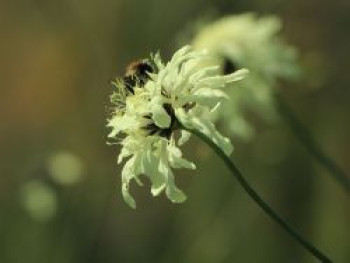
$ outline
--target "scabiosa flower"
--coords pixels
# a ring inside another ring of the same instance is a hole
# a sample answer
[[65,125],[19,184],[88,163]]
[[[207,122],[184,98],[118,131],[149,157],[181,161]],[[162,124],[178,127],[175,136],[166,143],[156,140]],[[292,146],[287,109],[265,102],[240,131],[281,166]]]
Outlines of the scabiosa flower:
[[151,180],[151,192],[155,197],[164,191],[170,200],[177,203],[185,201],[186,196],[176,185],[172,169],[179,168],[195,169],[195,164],[182,157],[182,153],[179,147],[188,140],[190,135],[183,127],[194,128],[209,136],[228,156],[231,152],[232,148],[231,142],[217,131],[209,116],[211,112],[217,108],[220,102],[228,96],[221,90],[225,85],[242,79],[248,70],[242,70],[226,75],[218,75],[218,66],[202,66],[211,59],[206,51],[193,51],[191,47],[185,46],[176,52],[168,63],[164,64],[158,54],[133,66],[132,70],[114,83],[115,90],[111,97],[113,108],[113,115],[109,118],[107,126],[111,128],[109,138],[113,139],[122,147],[118,159],[118,163],[122,162],[124,158],[128,158],[122,170],[122,194],[126,202],[132,207],[136,207],[135,201],[129,192],[129,185],[131,180],[135,180],[141,186],[140,176],[144,175]]
[[250,139],[254,133],[254,130],[247,120],[244,113],[248,110],[256,112],[267,120],[274,120],[276,116],[273,101],[273,88],[275,88],[278,79],[291,79],[296,77],[299,71],[296,62],[296,53],[293,48],[284,44],[277,34],[281,28],[281,22],[279,18],[275,16],[270,16],[259,18],[256,15],[250,14],[234,15],[225,17],[213,23],[203,27],[194,38],[192,44],[194,48],[200,49],[204,48],[208,49],[215,58],[212,63],[221,65],[221,69],[226,74],[243,67],[249,69],[250,73],[249,77],[242,84],[242,88],[236,89],[229,93],[231,100],[223,104],[219,115],[225,119],[225,123],[232,133],[244,139]]

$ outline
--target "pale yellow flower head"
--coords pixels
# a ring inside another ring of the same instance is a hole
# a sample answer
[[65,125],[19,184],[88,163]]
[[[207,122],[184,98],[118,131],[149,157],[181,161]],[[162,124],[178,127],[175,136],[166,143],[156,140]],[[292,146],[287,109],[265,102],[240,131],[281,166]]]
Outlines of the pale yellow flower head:
[[[179,147],[189,139],[189,133],[181,127],[196,128],[208,136],[229,155],[232,150],[232,146],[228,138],[223,137],[216,129],[209,116],[217,104],[228,96],[221,90],[228,84],[242,79],[246,74],[246,70],[241,70],[224,76],[218,74],[218,66],[202,67],[204,62],[211,59],[206,51],[194,51],[190,46],[185,46],[176,52],[168,63],[164,64],[158,54],[145,62],[143,67],[148,70],[137,70],[134,76],[126,76],[114,83],[116,90],[112,95],[113,113],[107,124],[111,129],[109,138],[113,139],[122,147],[118,159],[118,163],[122,162],[124,158],[128,158],[122,170],[122,193],[125,200],[131,207],[135,208],[136,204],[129,191],[130,180],[135,180],[138,184],[143,185],[139,176],[143,175],[149,178],[152,184],[151,193],[156,196],[164,192],[172,202],[183,202],[186,198],[185,194],[176,186],[173,169],[180,168],[195,169],[195,165],[182,157],[182,153]],[[179,139],[174,135],[181,132]]]
[[280,19],[276,16],[271,16],[259,17],[251,13],[246,14],[234,15],[225,17],[203,27],[195,36],[192,42],[193,48],[202,49],[206,47],[214,58],[212,63],[220,65],[223,72],[228,73],[233,70],[241,68],[247,68],[250,72],[249,78],[243,81],[241,87],[229,93],[231,100],[223,104],[219,116],[223,117],[226,125],[232,133],[239,136],[244,139],[249,139],[254,133],[254,129],[247,120],[244,113],[248,110],[253,111],[259,114],[267,120],[271,120],[275,118],[275,114],[273,102],[273,90],[277,85],[279,79],[289,80],[295,78],[298,74],[299,70],[296,61],[296,50],[287,45],[283,42],[278,34],[282,26]]

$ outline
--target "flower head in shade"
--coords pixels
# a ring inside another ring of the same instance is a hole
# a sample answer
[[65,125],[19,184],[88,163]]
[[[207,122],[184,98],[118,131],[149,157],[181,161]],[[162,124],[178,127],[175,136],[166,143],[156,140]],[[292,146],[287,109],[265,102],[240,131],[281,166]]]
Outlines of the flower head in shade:
[[[228,96],[220,89],[228,84],[242,79],[246,73],[245,69],[226,75],[219,75],[217,66],[203,66],[210,57],[205,51],[193,51],[191,47],[185,46],[176,52],[168,63],[164,64],[158,54],[133,66],[122,79],[117,80],[114,84],[115,90],[111,97],[113,108],[113,115],[109,118],[107,126],[111,128],[109,138],[113,139],[122,147],[118,159],[118,163],[128,158],[122,170],[122,193],[125,200],[131,207],[135,208],[136,204],[129,191],[129,185],[132,179],[142,186],[140,176],[143,175],[149,178],[151,182],[151,192],[155,197],[164,191],[171,202],[182,202],[187,198],[184,194],[175,184],[173,169],[180,168],[195,169],[195,165],[191,162],[182,157],[182,153],[179,147],[188,140],[189,134],[183,127],[198,129],[209,137],[229,155],[232,150],[231,142],[219,133],[211,121],[210,114],[222,100]],[[179,136],[174,135],[179,132]]]
[[207,48],[215,59],[211,63],[221,65],[222,72],[229,73],[238,68],[245,68],[249,69],[250,73],[249,77],[243,82],[241,87],[229,93],[231,100],[223,104],[219,113],[223,117],[227,120],[226,123],[230,131],[244,139],[248,139],[254,134],[254,130],[243,113],[247,111],[253,111],[258,113],[267,120],[273,120],[275,116],[273,101],[273,89],[277,84],[277,79],[292,79],[296,77],[299,71],[296,61],[296,53],[293,48],[283,43],[278,34],[281,28],[281,22],[277,16],[258,17],[249,13],[250,14],[234,15],[225,17],[213,23],[203,27],[197,34],[193,40],[192,44],[194,48],[202,49]]

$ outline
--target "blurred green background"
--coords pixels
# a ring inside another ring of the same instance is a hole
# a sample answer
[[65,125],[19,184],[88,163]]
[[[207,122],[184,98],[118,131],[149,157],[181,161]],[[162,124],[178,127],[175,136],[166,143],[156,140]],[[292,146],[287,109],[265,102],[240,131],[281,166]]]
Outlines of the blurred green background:
[[[288,42],[298,47],[304,74],[300,82],[285,89],[285,97],[325,150],[333,156],[344,170],[350,173],[350,74],[350,2],[346,0],[329,1],[325,0],[294,1],[272,0],[190,0],[167,1],[163,0],[134,1],[122,0],[89,1],[75,0],[48,1],[38,0],[0,1],[0,163],[0,263],[131,262],[223,262],[317,262],[258,209],[231,177],[222,163],[206,146],[194,139],[185,147],[184,154],[196,162],[198,169],[194,171],[176,171],[178,184],[188,194],[188,201],[180,205],[171,204],[165,197],[151,198],[148,186],[132,188],[139,205],[135,212],[123,202],[120,192],[120,167],[116,165],[117,149],[106,145],[106,110],[111,89],[109,81],[122,73],[129,61],[146,56],[152,51],[160,50],[166,58],[177,48],[177,39],[183,29],[190,27],[193,20],[209,14],[216,16],[252,11],[262,14],[279,14],[284,22],[283,35]],[[306,236],[337,262],[350,262],[350,211],[349,200],[343,190],[307,153],[283,122],[271,125],[255,120],[260,133],[251,143],[235,142],[234,158],[249,180],[272,205]]]

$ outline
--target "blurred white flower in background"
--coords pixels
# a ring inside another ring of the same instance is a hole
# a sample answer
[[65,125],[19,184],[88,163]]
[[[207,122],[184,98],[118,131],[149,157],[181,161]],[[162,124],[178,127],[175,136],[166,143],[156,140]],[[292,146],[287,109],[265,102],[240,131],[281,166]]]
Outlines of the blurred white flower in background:
[[[132,64],[125,76],[114,83],[116,89],[111,98],[113,106],[113,112],[107,126],[113,129],[108,136],[122,146],[117,163],[122,163],[123,158],[129,158],[122,169],[122,193],[125,200],[131,207],[135,208],[136,204],[129,192],[129,182],[134,179],[141,186],[139,175],[145,175],[151,180],[152,186],[151,192],[155,197],[164,191],[169,199],[173,202],[183,202],[186,198],[185,194],[176,186],[172,168],[179,168],[195,169],[195,165],[182,157],[182,153],[179,146],[189,139],[189,133],[180,126],[197,129],[209,137],[229,155],[233,149],[230,141],[219,133],[211,120],[210,115],[227,96],[221,89],[227,85],[242,79],[246,74],[247,70],[242,70],[226,75],[219,74],[218,66],[202,66],[212,59],[205,51],[194,51],[190,46],[185,46],[176,52],[168,63],[164,64],[158,54],[150,59]],[[176,130],[182,135],[178,140],[175,134]]]
[[215,22],[202,27],[195,36],[192,42],[193,47],[199,49],[207,48],[214,58],[212,63],[221,65],[222,72],[227,74],[239,68],[247,68],[250,72],[249,77],[242,82],[240,87],[229,92],[230,100],[223,103],[217,117],[222,118],[226,127],[235,135],[243,139],[248,140],[254,135],[254,129],[244,114],[248,111],[255,112],[261,116],[266,120],[274,120],[276,116],[273,100],[273,90],[278,84],[279,79],[289,80],[294,79],[298,76],[299,70],[296,60],[296,50],[282,41],[278,34],[281,29],[281,20],[276,16],[271,16],[259,17],[251,13],[235,15],[225,17]]

